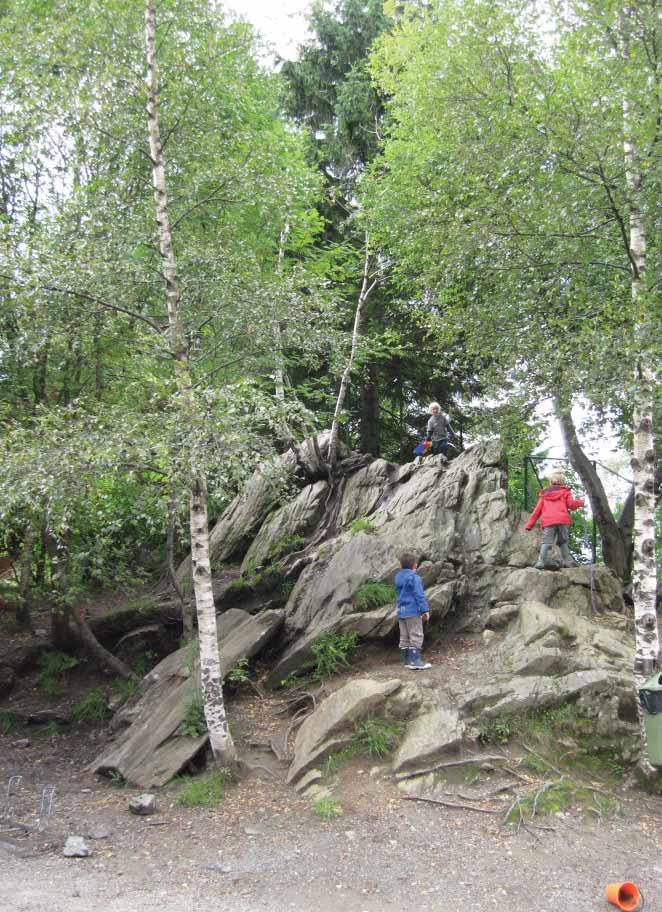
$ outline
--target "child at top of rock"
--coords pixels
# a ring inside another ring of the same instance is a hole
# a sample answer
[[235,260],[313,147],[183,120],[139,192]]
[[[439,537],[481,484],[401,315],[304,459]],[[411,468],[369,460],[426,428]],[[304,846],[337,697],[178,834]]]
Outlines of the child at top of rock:
[[571,491],[565,482],[565,475],[557,470],[550,475],[550,486],[540,491],[538,502],[525,526],[526,531],[532,530],[539,517],[543,531],[543,540],[535,567],[542,570],[545,568],[545,560],[552,545],[558,544],[561,551],[564,567],[574,567],[576,563],[569,550],[568,543],[568,528],[571,523],[570,511],[584,506],[584,499],[574,499]]
[[430,417],[427,424],[426,435],[426,440],[430,440],[432,444],[432,454],[435,455],[441,454],[447,457],[449,444],[449,437],[453,436],[453,433],[448,415],[443,413],[438,402],[432,402],[429,407]]
[[429,610],[421,578],[416,572],[417,566],[417,556],[406,551],[400,558],[401,569],[396,573],[395,582],[397,597],[397,612],[400,634],[400,651],[403,664],[408,668],[415,670],[430,668],[431,664],[422,661],[421,652],[424,637],[423,622],[429,620]]

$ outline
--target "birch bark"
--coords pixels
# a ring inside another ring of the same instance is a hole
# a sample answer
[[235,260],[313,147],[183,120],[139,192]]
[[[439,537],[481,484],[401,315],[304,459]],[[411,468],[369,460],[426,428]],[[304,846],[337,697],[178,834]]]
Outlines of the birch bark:
[[[642,178],[633,137],[631,109],[626,89],[623,99],[623,147],[628,200],[629,248],[635,353],[634,400],[633,417],[634,439],[632,464],[634,487],[634,543],[632,581],[635,621],[636,649],[634,670],[638,685],[659,666],[660,648],[656,609],[657,575],[655,553],[655,455],[653,433],[653,415],[655,392],[653,361],[649,343],[651,336],[650,304],[646,282],[646,230],[642,208]],[[627,62],[630,53],[625,11],[621,20],[622,36],[622,54]]]
[[339,432],[339,418],[343,408],[349,383],[351,373],[359,343],[361,318],[364,306],[378,282],[377,277],[370,283],[370,272],[371,258],[369,250],[369,238],[366,232],[365,241],[365,253],[362,283],[355,314],[350,355],[342,376],[334,414],[329,444],[328,462],[332,467],[336,464]]
[[[233,767],[236,762],[236,753],[225,714],[215,612],[209,556],[209,544],[206,479],[198,474],[189,483],[191,546],[194,594],[198,623],[201,693],[213,755],[219,765]],[[168,315],[169,348],[176,365],[177,385],[184,413],[181,418],[185,421],[195,412],[194,390],[189,367],[185,335],[180,315],[180,289],[171,232],[164,157],[160,131],[156,42],[156,3],[148,1],[145,6],[145,33],[148,137],[153,179],[157,228]]]

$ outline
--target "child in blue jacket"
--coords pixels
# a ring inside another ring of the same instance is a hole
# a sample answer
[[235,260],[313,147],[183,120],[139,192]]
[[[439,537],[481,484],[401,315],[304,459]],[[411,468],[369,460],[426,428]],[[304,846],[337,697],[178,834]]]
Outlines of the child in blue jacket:
[[405,667],[415,670],[431,668],[431,664],[422,661],[421,650],[424,638],[423,621],[429,620],[429,610],[421,578],[417,575],[417,556],[407,551],[400,556],[401,569],[396,573],[395,580],[397,595],[397,612],[400,634],[400,649],[402,661]]

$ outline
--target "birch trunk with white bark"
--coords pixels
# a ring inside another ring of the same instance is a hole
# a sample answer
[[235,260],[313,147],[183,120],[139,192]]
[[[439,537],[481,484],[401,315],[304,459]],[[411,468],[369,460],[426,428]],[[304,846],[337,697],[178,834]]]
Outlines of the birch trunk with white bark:
[[[201,692],[213,755],[218,765],[234,767],[236,761],[236,753],[225,714],[215,612],[209,556],[206,479],[198,476],[190,481],[190,521],[194,595],[198,624],[201,679]],[[160,131],[156,47],[156,3],[148,1],[145,6],[145,32],[148,133],[156,209],[156,218],[169,324],[169,347],[176,364],[177,383],[184,412],[182,418],[185,422],[194,409],[194,390],[190,373],[185,337],[180,317],[180,291],[171,232],[164,158]]]
[[[650,346],[651,333],[650,304],[646,282],[646,230],[642,208],[642,179],[633,138],[630,104],[626,94],[623,101],[624,151],[625,172],[628,197],[629,253],[631,268],[631,292],[634,329],[635,361],[633,422],[634,438],[632,465],[634,488],[634,539],[632,585],[635,619],[636,652],[634,669],[638,685],[659,666],[660,646],[656,608],[657,577],[655,547],[655,454],[653,432],[653,416],[655,393],[653,361]],[[630,55],[626,26],[623,20],[623,56],[627,60]]]
[[366,233],[365,242],[365,254],[362,284],[356,307],[350,355],[342,376],[333,419],[329,444],[328,457],[328,464],[333,467],[336,463],[337,457],[339,430],[339,419],[343,409],[350,377],[359,343],[361,318],[364,306],[378,282],[377,277],[370,284],[370,269],[371,259],[369,249],[369,239]]

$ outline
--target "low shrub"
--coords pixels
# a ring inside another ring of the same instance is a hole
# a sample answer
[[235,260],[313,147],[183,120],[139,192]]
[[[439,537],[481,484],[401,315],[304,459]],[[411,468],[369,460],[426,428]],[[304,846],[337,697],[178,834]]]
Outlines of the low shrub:
[[40,656],[39,663],[42,669],[37,678],[37,687],[44,695],[52,697],[59,696],[63,691],[63,682],[66,672],[78,665],[78,659],[58,651],[47,651]]
[[366,719],[355,727],[352,742],[358,746],[361,752],[373,757],[384,757],[393,751],[398,745],[404,731],[404,723],[380,719]]
[[342,815],[342,807],[336,799],[330,796],[325,796],[320,798],[315,802],[314,807],[315,813],[323,820],[328,822]]
[[344,634],[337,634],[331,633],[323,634],[312,647],[312,652],[315,659],[315,668],[312,676],[317,680],[322,680],[337,673],[343,668],[351,667],[349,657],[355,649],[358,643],[358,634],[354,632]]
[[355,593],[353,601],[356,611],[361,612],[369,611],[382,606],[395,603],[396,599],[396,593],[395,588],[391,585],[383,582],[375,581],[369,581],[362,584]]
[[361,532],[371,534],[375,532],[376,528],[372,522],[367,517],[357,517],[350,525],[349,529],[351,534],[355,535]]
[[108,703],[104,694],[97,690],[93,690],[77,704],[73,711],[73,717],[76,722],[96,722],[103,721],[108,712]]
[[177,734],[184,737],[191,737],[195,738],[199,737],[207,732],[207,725],[204,712],[204,705],[200,694],[196,693],[188,703],[185,718],[180,724],[177,730]]

